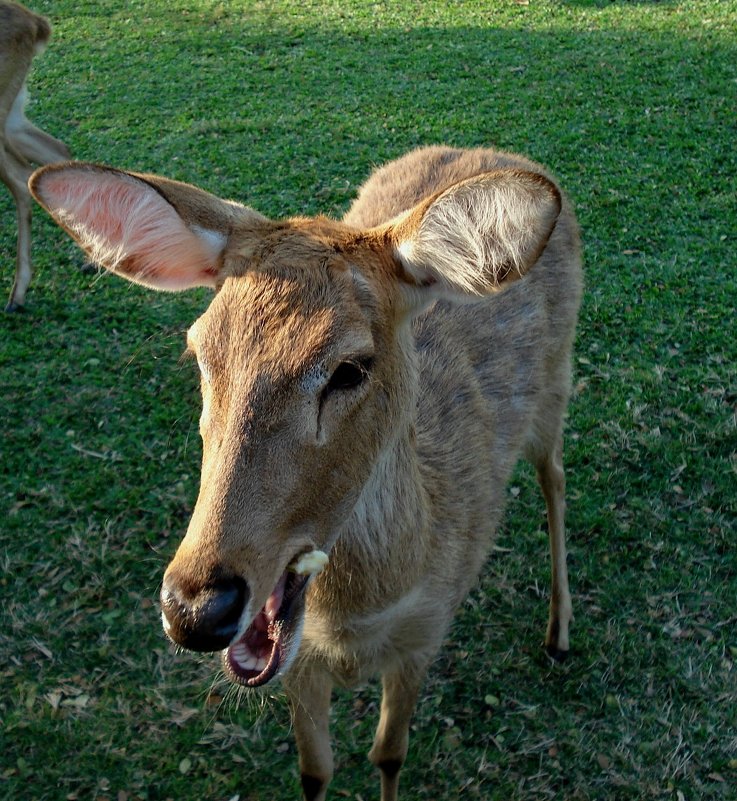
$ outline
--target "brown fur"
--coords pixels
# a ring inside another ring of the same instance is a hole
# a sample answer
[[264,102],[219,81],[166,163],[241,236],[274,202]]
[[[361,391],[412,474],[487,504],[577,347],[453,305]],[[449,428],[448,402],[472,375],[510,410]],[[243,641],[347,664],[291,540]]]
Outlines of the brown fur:
[[69,152],[65,145],[31,124],[25,117],[23,111],[25,81],[34,55],[42,50],[50,36],[51,30],[47,20],[18,4],[2,0],[0,4],[0,179],[12,193],[16,205],[18,234],[15,280],[6,309],[12,311],[23,305],[26,291],[32,277],[31,254],[31,200],[27,185],[32,170],[31,163],[45,164],[69,158]]
[[[91,252],[119,254],[106,266],[150,285],[166,278],[145,273],[148,260],[167,267],[148,253],[159,238],[164,251],[173,227],[165,215],[139,248],[135,235],[100,247],[99,231],[108,232],[122,194],[140,196],[142,226],[161,196],[177,210],[182,226],[174,231],[178,242],[200,227],[221,248],[215,260],[191,265],[191,284],[211,280],[217,295],[188,335],[203,374],[203,461],[200,494],[186,535],[167,571],[162,599],[169,634],[184,645],[223,597],[222,586],[245,593],[240,633],[265,602],[295,555],[317,547],[329,553],[328,567],[308,585],[301,646],[290,646],[294,661],[283,677],[293,712],[306,798],[323,800],[333,770],[328,728],[330,697],[334,683],[350,685],[381,673],[384,691],[381,716],[370,758],[382,776],[382,801],[396,800],[399,770],[406,757],[410,717],[426,671],[442,643],[456,609],[476,581],[504,508],[507,482],[520,455],[534,463],[547,505],[553,563],[553,586],[546,646],[554,656],[567,652],[571,609],[565,565],[562,425],[570,388],[570,360],[581,287],[578,229],[571,207],[541,167],[521,157],[487,150],[463,151],[437,147],[416,151],[374,173],[341,223],[324,218],[271,222],[252,211],[153,176],[126,176],[124,190],[90,202],[86,187],[118,181],[113,170],[73,163],[39,171],[31,181],[35,197]],[[349,391],[326,391],[341,363],[370,363],[368,379]],[[138,221],[135,205],[125,207],[134,232]],[[473,261],[477,252],[494,268]],[[125,272],[140,262],[140,276]]]

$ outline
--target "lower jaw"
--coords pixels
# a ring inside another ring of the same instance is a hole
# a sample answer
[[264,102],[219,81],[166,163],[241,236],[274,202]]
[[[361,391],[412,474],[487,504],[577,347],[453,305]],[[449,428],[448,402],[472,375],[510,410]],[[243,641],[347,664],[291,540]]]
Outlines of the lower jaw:
[[236,643],[222,652],[222,661],[225,672],[232,682],[249,687],[256,687],[264,685],[273,679],[278,672],[281,662],[281,649],[278,642],[274,642],[270,655],[256,659],[252,657],[248,659],[245,648]]
[[269,639],[271,650],[257,657],[249,652],[246,646],[238,641],[234,643],[222,652],[222,660],[225,673],[234,683],[249,687],[259,687],[265,685],[289,667],[300,642],[307,580],[298,579],[297,584],[287,588],[280,614],[269,626]]

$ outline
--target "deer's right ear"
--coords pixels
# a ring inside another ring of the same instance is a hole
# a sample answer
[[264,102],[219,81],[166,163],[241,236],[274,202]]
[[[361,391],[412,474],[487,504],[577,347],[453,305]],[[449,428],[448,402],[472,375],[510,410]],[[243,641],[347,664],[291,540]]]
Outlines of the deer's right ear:
[[258,224],[267,220],[251,209],[223,200],[195,187],[154,176],[126,172],[93,164],[70,162],[50,165],[37,170],[30,178],[29,187],[35,199],[78,243],[94,262],[132,281],[152,288],[173,291],[200,286],[216,287],[229,235],[235,226],[250,222]]

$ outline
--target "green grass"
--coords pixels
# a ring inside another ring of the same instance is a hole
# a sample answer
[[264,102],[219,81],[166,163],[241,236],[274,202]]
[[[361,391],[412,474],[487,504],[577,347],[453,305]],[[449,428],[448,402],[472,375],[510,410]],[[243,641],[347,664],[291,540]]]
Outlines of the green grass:
[[[564,666],[551,665],[542,653],[549,573],[542,501],[529,468],[519,468],[509,510],[483,579],[458,616],[449,643],[432,670],[416,715],[402,789],[403,801],[422,799],[734,799],[737,795],[737,508],[737,271],[737,4],[731,0],[692,2],[318,2],[76,2],[34,3],[54,23],[54,39],[32,74],[30,117],[68,143],[76,157],[165,174],[247,202],[267,214],[342,213],[371,167],[420,144],[489,145],[516,150],[549,164],[576,202],[585,240],[587,290],[581,315],[567,442],[571,579],[576,613],[572,656]],[[186,526],[196,494],[199,468],[198,391],[192,366],[178,363],[186,328],[208,301],[205,293],[168,297],[79,271],[83,259],[39,210],[34,221],[35,276],[25,313],[0,318],[0,519],[2,616],[0,630],[0,794],[7,799],[261,801],[299,797],[296,758],[283,699],[236,697],[215,680],[215,659],[175,653],[162,635],[156,601],[163,570]],[[365,759],[376,720],[378,690],[375,685],[336,697],[333,728],[337,759],[333,798],[377,798],[379,781]],[[5,293],[9,291],[15,247],[13,206],[0,191],[0,260]]]

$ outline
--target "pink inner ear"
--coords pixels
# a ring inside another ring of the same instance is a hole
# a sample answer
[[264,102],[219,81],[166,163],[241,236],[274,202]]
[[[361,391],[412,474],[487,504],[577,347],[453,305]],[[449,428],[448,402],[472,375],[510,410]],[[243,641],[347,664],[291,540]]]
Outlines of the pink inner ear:
[[98,168],[69,167],[46,172],[38,189],[40,196],[52,215],[72,233],[94,261],[132,281],[158,289],[175,290],[215,285],[219,259],[226,242],[226,236],[218,232],[188,227],[170,203],[148,184],[132,176]]

